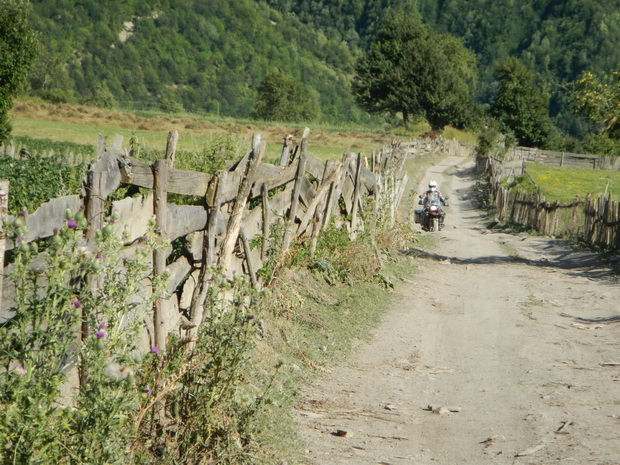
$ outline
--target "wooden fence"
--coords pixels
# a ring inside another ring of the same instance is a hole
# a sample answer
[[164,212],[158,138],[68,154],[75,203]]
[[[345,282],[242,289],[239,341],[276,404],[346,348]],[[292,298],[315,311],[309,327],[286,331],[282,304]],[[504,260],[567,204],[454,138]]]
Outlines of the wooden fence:
[[[168,298],[157,302],[140,344],[140,350],[146,352],[153,344],[165,351],[167,335],[171,334],[194,339],[206,313],[204,307],[209,278],[206,265],[218,262],[225,270],[246,273],[257,286],[256,274],[267,257],[271,227],[279,221],[284,225],[283,254],[295,240],[304,240],[314,252],[320,234],[333,221],[337,227],[347,228],[352,240],[364,227],[363,210],[371,208],[393,223],[408,180],[402,168],[407,155],[396,142],[382,148],[368,159],[354,153],[345,153],[340,161],[322,162],[308,152],[309,129],[305,129],[299,144],[293,144],[291,138],[285,138],[280,165],[261,163],[266,145],[258,134],[253,137],[251,150],[240,161],[214,175],[174,169],[174,162],[178,135],[176,131],[169,132],[165,158],[149,165],[134,158],[122,146],[122,137],[117,136],[109,147],[104,139],[99,141],[97,158],[90,166],[82,194],[52,199],[24,219],[27,230],[27,242],[50,236],[65,223],[65,211],[84,210],[89,224],[85,237],[92,248],[95,235],[109,216],[115,217],[114,228],[119,237],[123,234],[127,254],[132,253],[132,244],[146,233],[149,221],[154,217],[158,234],[169,242],[183,237],[187,252],[166,267],[170,250],[153,253],[153,276],[160,276],[165,268],[170,274],[167,284]],[[125,198],[111,203],[111,208],[106,211],[106,200],[122,185],[132,185],[150,189],[149,193],[135,198]],[[0,290],[0,323],[11,318],[12,283],[6,279]],[[168,193],[203,197],[205,205],[177,205],[168,203]],[[0,187],[0,215],[6,215],[6,203],[10,186],[5,182]],[[15,245],[10,241],[0,238],[0,255]],[[250,248],[250,240],[262,236],[262,247]],[[190,324],[182,324],[182,314],[189,316]],[[0,276],[4,265],[4,258],[0,256]]]
[[497,212],[498,220],[508,222],[541,232],[547,235],[568,235],[582,237],[586,243],[610,250],[620,250],[620,202],[612,200],[611,194],[600,194],[595,197],[589,194],[585,199],[577,198],[571,203],[563,205],[556,201],[549,201],[540,194],[520,191],[503,186],[502,181],[511,174],[511,170],[506,168],[502,162],[492,157],[477,159],[478,171],[488,174],[491,193]]
[[549,151],[526,147],[515,147],[510,148],[504,159],[512,161],[532,162],[555,166],[560,166],[611,170],[620,171],[620,157],[611,157],[587,154],[581,154],[562,152]]

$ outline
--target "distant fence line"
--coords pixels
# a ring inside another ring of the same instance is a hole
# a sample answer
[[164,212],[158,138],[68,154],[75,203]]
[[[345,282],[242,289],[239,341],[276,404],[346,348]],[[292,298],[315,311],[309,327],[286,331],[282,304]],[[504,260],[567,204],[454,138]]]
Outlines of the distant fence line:
[[526,147],[512,147],[508,151],[503,160],[515,162],[519,161],[526,162],[533,162],[547,165],[563,167],[574,167],[611,170],[617,171],[620,170],[620,157],[601,156],[597,155],[550,151]]
[[76,153],[71,151],[60,153],[53,150],[37,151],[28,152],[25,148],[17,144],[13,141],[9,141],[8,143],[0,145],[0,156],[10,157],[16,159],[25,159],[31,157],[44,158],[48,158],[63,165],[74,166],[92,162],[95,156],[81,153]]
[[[307,151],[309,129],[306,129],[299,143],[294,145],[289,137],[283,145],[280,166],[261,162],[266,145],[258,134],[254,135],[251,149],[238,163],[213,175],[173,168],[178,136],[176,131],[169,132],[165,158],[149,165],[134,158],[122,146],[122,137],[117,136],[110,147],[100,138],[96,160],[90,166],[82,194],[52,199],[24,219],[27,230],[26,242],[48,237],[64,225],[66,211],[84,210],[89,223],[86,238],[93,238],[110,214],[116,217],[113,227],[119,237],[124,233],[125,253],[132,253],[131,244],[146,233],[150,219],[155,218],[157,231],[167,240],[184,239],[189,252],[166,267],[170,275],[167,285],[168,299],[158,301],[140,341],[140,350],[146,353],[153,344],[165,350],[167,335],[172,334],[187,338],[195,337],[205,315],[203,292],[208,280],[205,264],[218,263],[226,270],[247,274],[256,286],[256,274],[266,258],[272,226],[280,221],[285,226],[281,253],[285,253],[295,239],[304,238],[313,254],[320,234],[332,223],[347,229],[352,239],[364,228],[363,210],[370,208],[393,224],[408,181],[407,174],[402,168],[407,155],[397,142],[384,146],[367,158],[358,153],[344,153],[341,160],[322,162]],[[148,194],[112,202],[110,211],[105,209],[106,200],[123,184],[152,189]],[[0,323],[11,318],[10,309],[13,290],[10,280],[5,279],[0,294]],[[174,205],[167,202],[168,193],[197,196],[205,199],[204,205]],[[153,257],[153,276],[162,275],[169,250]],[[0,238],[0,277],[2,273],[4,251],[15,247],[11,241]],[[0,193],[0,225],[7,208],[2,209],[9,197]],[[183,329],[182,314],[190,315],[192,329]],[[262,237],[262,247],[250,248],[249,242],[257,236]],[[11,194],[7,181],[0,188],[6,194]]]
[[581,237],[586,243],[610,250],[620,250],[620,202],[611,199],[611,194],[603,193],[596,196],[588,194],[584,200],[578,197],[572,202],[563,206],[557,201],[549,201],[541,194],[520,191],[516,189],[510,189],[502,185],[502,181],[512,175],[523,174],[513,162],[504,162],[492,157],[478,157],[477,162],[477,170],[488,175],[491,194],[499,221],[505,221],[541,232],[547,235],[557,235],[564,234]]

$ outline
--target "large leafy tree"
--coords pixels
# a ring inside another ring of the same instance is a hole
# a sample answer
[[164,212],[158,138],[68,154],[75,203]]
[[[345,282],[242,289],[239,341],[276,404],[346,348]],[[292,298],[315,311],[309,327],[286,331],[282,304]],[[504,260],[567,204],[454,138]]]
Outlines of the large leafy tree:
[[254,116],[261,119],[273,121],[285,121],[296,122],[317,120],[320,112],[317,100],[306,86],[299,81],[280,70],[269,72],[258,88],[258,96],[254,112]]
[[417,16],[396,10],[387,15],[382,27],[369,51],[358,60],[352,86],[354,95],[359,105],[370,113],[401,113],[405,125],[413,118],[425,118],[433,129],[440,130],[449,125],[461,128],[468,126],[475,116],[475,108],[470,89],[476,78],[476,62],[474,54],[465,48],[459,40],[452,36],[433,33]]
[[496,69],[498,81],[498,91],[491,107],[491,114],[499,120],[503,131],[513,133],[519,144],[531,147],[544,147],[554,135],[555,131],[550,119],[548,109],[548,98],[536,84],[534,74],[518,58],[508,58],[498,63]]
[[0,0],[0,142],[7,139],[12,129],[8,116],[8,112],[13,106],[13,96],[31,68],[36,57],[36,39],[34,33],[28,24],[27,17],[28,2],[21,0]]
[[608,136],[614,139],[620,139],[620,72],[614,71],[602,79],[590,72],[586,72],[578,81],[575,89],[572,94],[573,100],[578,110],[596,123],[600,129],[600,133]]

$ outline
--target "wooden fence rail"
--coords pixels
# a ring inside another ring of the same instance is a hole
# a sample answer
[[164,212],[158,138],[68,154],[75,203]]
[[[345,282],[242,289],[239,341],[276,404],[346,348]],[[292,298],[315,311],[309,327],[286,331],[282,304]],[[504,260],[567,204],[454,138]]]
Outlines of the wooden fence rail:
[[[157,301],[139,349],[146,353],[152,344],[165,351],[166,339],[171,333],[183,338],[195,336],[207,310],[204,306],[209,279],[206,273],[209,264],[217,262],[229,273],[233,271],[247,274],[253,283],[257,283],[256,273],[263,265],[269,245],[269,233],[276,222],[283,222],[285,229],[284,252],[294,240],[307,240],[314,248],[321,232],[332,222],[338,227],[346,227],[352,239],[364,226],[363,211],[368,203],[375,212],[385,212],[392,220],[406,187],[407,177],[402,168],[406,153],[396,142],[373,154],[371,168],[361,154],[345,153],[340,161],[322,162],[307,151],[309,132],[307,128],[298,146],[292,150],[290,136],[284,139],[283,154],[280,166],[261,163],[265,145],[258,134],[254,136],[251,149],[240,161],[214,175],[175,169],[174,162],[178,134],[174,130],[169,134],[165,158],[148,165],[134,158],[122,146],[122,137],[117,136],[109,147],[105,140],[99,140],[97,158],[90,166],[82,194],[52,199],[24,218],[28,242],[51,236],[64,225],[66,211],[85,210],[89,225],[86,236],[92,245],[96,232],[110,216],[115,218],[113,227],[116,234],[123,237],[127,254],[132,253],[132,244],[147,232],[149,221],[155,217],[157,234],[171,242],[182,237],[187,252],[166,267],[170,250],[155,253],[152,260],[153,276],[160,276],[166,268],[170,275],[167,286],[168,298]],[[106,212],[106,201],[120,186],[129,184],[153,190],[141,196],[114,201]],[[11,318],[12,283],[5,279],[0,296],[0,323]],[[168,193],[204,197],[204,205],[178,205],[167,203]],[[0,252],[11,249],[16,245],[0,237]],[[248,244],[257,236],[262,237],[262,247],[252,248]],[[9,187],[1,184],[0,200],[7,197]],[[188,315],[192,325],[182,324],[182,315]]]
[[620,157],[615,157],[603,156],[588,154],[581,154],[565,152],[558,152],[526,147],[511,147],[506,155],[505,160],[527,162],[532,162],[555,166],[577,167],[584,168],[612,170],[616,171],[620,170]]

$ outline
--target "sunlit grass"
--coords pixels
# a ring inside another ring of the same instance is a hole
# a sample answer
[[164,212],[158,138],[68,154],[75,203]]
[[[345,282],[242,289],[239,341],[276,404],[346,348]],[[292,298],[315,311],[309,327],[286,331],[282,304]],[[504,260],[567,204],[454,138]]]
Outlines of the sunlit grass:
[[620,172],[615,171],[580,168],[546,166],[542,164],[528,163],[526,168],[536,185],[550,202],[557,200],[561,203],[567,203],[573,201],[578,194],[582,199],[588,194],[597,195],[606,191],[616,198],[620,195]]

